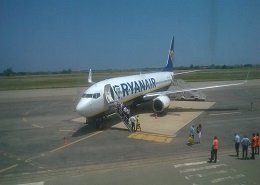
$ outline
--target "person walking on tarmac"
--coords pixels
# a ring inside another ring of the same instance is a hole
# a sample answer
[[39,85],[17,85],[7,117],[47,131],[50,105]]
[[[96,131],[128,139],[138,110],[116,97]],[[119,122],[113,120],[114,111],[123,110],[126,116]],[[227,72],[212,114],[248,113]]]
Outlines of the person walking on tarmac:
[[195,129],[195,125],[193,123],[190,129],[190,134],[193,138],[194,140]]
[[214,158],[214,163],[216,163],[217,159],[218,144],[219,143],[216,135],[214,138],[212,147],[211,152],[211,157],[209,162],[212,163],[212,162]]
[[202,130],[202,126],[200,123],[196,130],[198,131],[196,131],[198,135],[198,142],[196,143],[200,144],[201,142],[201,136]]
[[251,143],[247,136],[245,134],[245,137],[241,140],[242,150],[242,159],[248,159],[247,155],[248,153],[248,147]]
[[252,155],[250,159],[254,159],[253,160],[255,159],[255,155],[256,143],[256,138],[255,133],[252,134],[251,147],[252,151]]
[[259,133],[257,133],[256,136],[256,149],[255,154],[259,155],[259,150],[260,142]]
[[235,136],[234,140],[235,144],[236,156],[234,157],[239,157],[239,150],[240,142],[240,138],[238,134],[236,133],[234,134]]

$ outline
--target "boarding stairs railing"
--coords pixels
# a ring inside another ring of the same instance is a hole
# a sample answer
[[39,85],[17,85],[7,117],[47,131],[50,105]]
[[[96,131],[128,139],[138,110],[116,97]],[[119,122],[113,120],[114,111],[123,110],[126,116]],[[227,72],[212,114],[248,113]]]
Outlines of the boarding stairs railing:
[[121,119],[123,123],[124,123],[130,132],[132,131],[131,124],[129,123],[129,119],[128,117],[123,110],[119,103],[114,103],[116,104],[112,104],[114,105],[110,107],[113,108],[113,109]]

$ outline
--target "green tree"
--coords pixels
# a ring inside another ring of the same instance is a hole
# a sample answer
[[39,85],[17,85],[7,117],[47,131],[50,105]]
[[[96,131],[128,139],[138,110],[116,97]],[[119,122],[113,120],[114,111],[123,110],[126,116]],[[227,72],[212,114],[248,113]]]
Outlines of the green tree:
[[11,67],[3,71],[3,75],[6,76],[10,76],[14,74],[14,73]]

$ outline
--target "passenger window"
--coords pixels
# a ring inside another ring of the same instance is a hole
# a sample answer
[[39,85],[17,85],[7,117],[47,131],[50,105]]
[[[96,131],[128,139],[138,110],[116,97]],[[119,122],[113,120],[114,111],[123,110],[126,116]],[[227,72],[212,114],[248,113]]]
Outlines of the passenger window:
[[82,98],[92,98],[93,96],[93,94],[85,94],[85,92],[82,96]]

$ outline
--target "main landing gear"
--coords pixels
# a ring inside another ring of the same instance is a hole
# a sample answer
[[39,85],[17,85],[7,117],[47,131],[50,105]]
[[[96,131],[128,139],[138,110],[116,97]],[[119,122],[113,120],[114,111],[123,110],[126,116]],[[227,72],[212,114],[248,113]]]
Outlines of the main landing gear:
[[98,130],[102,130],[104,127],[104,121],[103,117],[95,120],[96,126],[96,127]]
[[94,126],[94,123],[96,128],[96,129],[101,130],[104,128],[104,118],[106,117],[101,117],[103,118],[90,119],[86,119],[85,125],[86,124],[90,124]]

